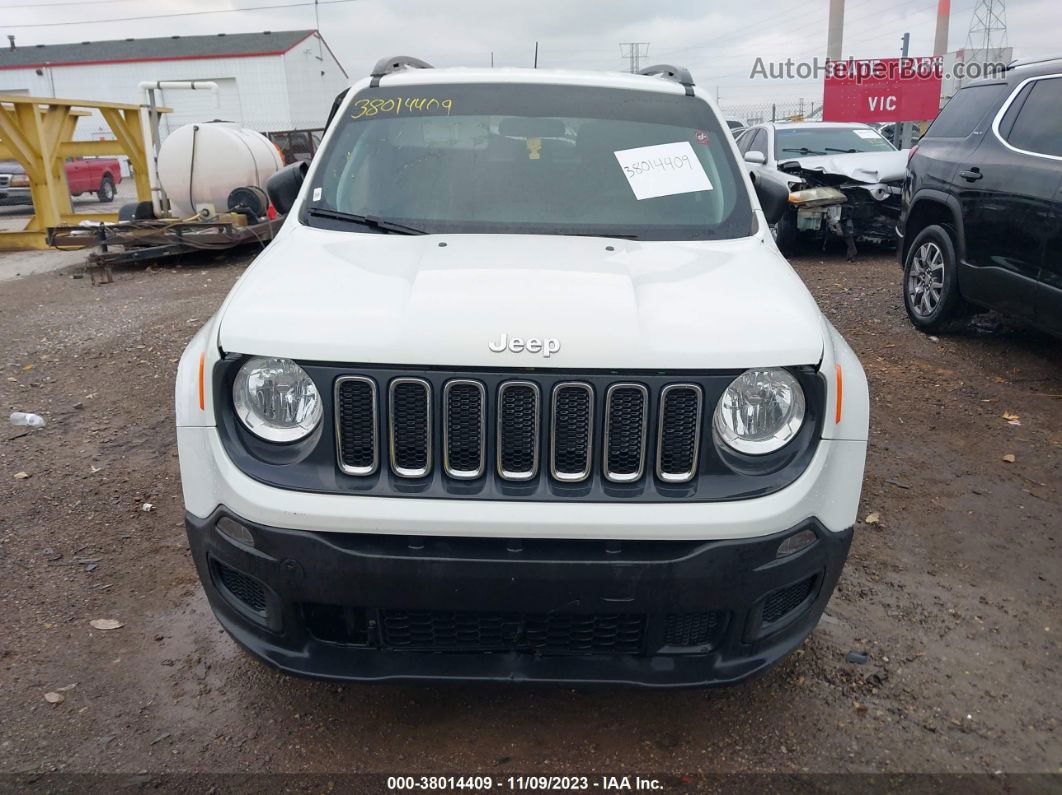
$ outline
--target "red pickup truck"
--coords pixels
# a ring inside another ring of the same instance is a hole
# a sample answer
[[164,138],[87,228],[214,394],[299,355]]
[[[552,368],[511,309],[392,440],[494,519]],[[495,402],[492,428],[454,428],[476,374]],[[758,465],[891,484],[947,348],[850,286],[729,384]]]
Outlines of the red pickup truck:
[[[69,190],[74,197],[86,193],[95,193],[101,203],[109,203],[115,198],[116,188],[122,179],[119,161],[114,158],[74,158],[66,161],[65,169]],[[29,180],[22,166],[15,160],[2,160],[0,164],[0,205],[11,205],[32,204]]]

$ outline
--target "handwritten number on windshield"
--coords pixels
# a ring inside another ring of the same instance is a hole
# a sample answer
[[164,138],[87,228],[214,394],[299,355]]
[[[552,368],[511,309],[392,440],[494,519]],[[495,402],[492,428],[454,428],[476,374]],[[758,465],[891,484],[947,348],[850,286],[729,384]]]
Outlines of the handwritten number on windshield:
[[355,119],[390,114],[399,115],[403,113],[440,113],[444,111],[449,116],[453,107],[453,100],[423,97],[385,98],[359,99],[354,101],[353,106],[356,111],[350,118]]

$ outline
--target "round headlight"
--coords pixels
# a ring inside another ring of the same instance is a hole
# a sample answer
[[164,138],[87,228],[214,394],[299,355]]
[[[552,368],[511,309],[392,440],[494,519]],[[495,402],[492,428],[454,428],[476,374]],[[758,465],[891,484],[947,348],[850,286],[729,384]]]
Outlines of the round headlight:
[[267,441],[281,443],[298,441],[311,433],[320,423],[323,412],[321,400],[315,384],[303,369],[289,359],[254,357],[245,362],[237,374],[233,389],[233,402],[237,416],[250,432]]
[[788,371],[778,368],[748,370],[733,381],[725,391],[716,408],[714,415],[715,430],[724,443],[738,452],[754,455],[771,453],[781,448],[794,438],[801,428],[805,415],[805,398],[800,384]]

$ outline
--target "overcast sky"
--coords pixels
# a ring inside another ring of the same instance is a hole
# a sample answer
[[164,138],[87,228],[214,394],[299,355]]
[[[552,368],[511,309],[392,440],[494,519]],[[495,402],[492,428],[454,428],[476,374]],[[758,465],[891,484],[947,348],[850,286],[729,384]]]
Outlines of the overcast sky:
[[[535,41],[539,40],[539,66],[621,70],[620,42],[649,42],[649,55],[642,63],[667,62],[690,67],[699,85],[717,88],[723,106],[805,98],[817,102],[821,99],[821,80],[781,82],[748,79],[756,58],[805,60],[825,54],[828,0],[797,3],[774,0],[731,1],[675,0],[665,3],[628,0],[523,0],[519,2],[475,0],[320,0],[320,30],[352,78],[365,74],[379,57],[408,53],[438,65],[489,65],[492,51],[496,66],[531,66]],[[19,45],[166,35],[314,28],[314,6],[234,11],[135,20],[126,18],[292,4],[303,0],[0,0],[0,35],[15,34]],[[843,54],[860,58],[898,56],[902,32],[911,31],[911,55],[931,55],[937,0],[847,0]],[[1009,43],[1021,57],[1061,54],[1058,0],[1009,0],[1007,14]],[[964,46],[975,0],[953,0],[949,50]]]

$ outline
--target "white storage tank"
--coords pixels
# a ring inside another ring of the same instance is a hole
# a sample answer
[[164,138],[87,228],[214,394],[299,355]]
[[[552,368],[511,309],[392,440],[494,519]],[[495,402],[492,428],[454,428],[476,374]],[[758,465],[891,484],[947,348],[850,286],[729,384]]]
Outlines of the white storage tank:
[[162,144],[158,156],[158,180],[170,200],[172,215],[187,219],[206,207],[215,213],[226,213],[229,193],[236,188],[246,186],[264,187],[267,179],[284,165],[276,147],[264,135],[231,122],[208,122],[182,126],[169,135]]

